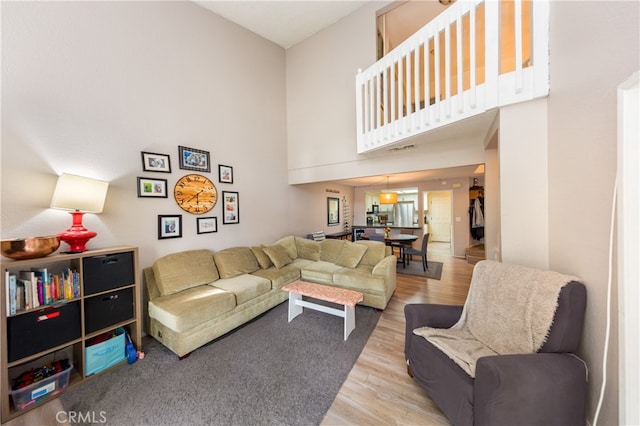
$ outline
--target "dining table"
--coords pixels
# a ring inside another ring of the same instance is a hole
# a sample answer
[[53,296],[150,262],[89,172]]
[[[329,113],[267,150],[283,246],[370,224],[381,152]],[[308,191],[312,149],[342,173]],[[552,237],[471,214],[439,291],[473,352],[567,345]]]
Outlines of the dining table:
[[[412,243],[418,239],[418,236],[410,234],[390,233],[386,236],[384,236],[384,240],[385,244],[394,248],[398,248],[399,252],[399,257],[398,262],[403,264],[403,268],[406,266],[404,252],[406,248],[411,246]],[[366,239],[371,239],[366,235],[361,238]]]

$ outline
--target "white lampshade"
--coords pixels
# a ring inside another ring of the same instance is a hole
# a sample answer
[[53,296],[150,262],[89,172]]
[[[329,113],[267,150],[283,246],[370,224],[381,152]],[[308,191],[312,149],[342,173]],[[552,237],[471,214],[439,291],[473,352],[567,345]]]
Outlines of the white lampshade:
[[109,182],[64,173],[59,176],[50,207],[58,209],[84,212],[89,213],[102,213]]

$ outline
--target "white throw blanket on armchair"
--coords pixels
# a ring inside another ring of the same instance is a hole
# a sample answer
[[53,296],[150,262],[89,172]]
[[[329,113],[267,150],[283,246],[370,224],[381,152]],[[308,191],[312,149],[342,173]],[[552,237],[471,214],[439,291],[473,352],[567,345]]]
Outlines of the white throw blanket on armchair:
[[423,337],[446,354],[471,376],[475,378],[475,365],[478,357],[511,354],[535,353],[543,346],[553,321],[559,294],[563,286],[577,278],[551,271],[545,271],[491,261],[481,261],[475,265],[469,292],[459,321],[450,329],[442,329],[423,327],[415,329],[414,333]]

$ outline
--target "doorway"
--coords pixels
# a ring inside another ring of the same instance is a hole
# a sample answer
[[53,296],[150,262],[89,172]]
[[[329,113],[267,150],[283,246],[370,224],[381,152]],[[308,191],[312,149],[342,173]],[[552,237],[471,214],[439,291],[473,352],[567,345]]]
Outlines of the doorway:
[[436,243],[443,243],[438,245],[442,246],[446,245],[450,250],[452,238],[452,193],[449,189],[445,191],[428,191],[424,193],[424,204],[427,208],[424,211],[424,232],[430,232],[430,241]]

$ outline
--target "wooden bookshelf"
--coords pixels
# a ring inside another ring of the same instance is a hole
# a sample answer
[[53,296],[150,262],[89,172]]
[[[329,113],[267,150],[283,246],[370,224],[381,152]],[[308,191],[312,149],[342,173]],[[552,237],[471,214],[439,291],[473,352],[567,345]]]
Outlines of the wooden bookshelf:
[[[90,339],[120,328],[127,330],[137,350],[142,350],[142,307],[138,268],[138,251],[136,247],[123,246],[71,254],[57,254],[37,259],[19,260],[1,259],[0,328],[0,419],[4,423],[37,407],[62,393],[68,388],[92,377],[85,375],[86,351]],[[77,296],[50,304],[19,311],[12,315],[7,313],[7,273],[18,275],[20,271],[29,270],[33,268],[47,268],[48,272],[55,273],[71,269],[79,273]],[[68,375],[68,386],[60,392],[38,401],[21,410],[15,407],[10,393],[13,380],[23,372],[61,359],[69,359],[73,366]],[[42,329],[39,319],[50,314],[60,323],[51,322],[46,327],[56,327],[59,323],[61,332],[58,336],[49,329]],[[127,362],[125,357],[118,365]]]

